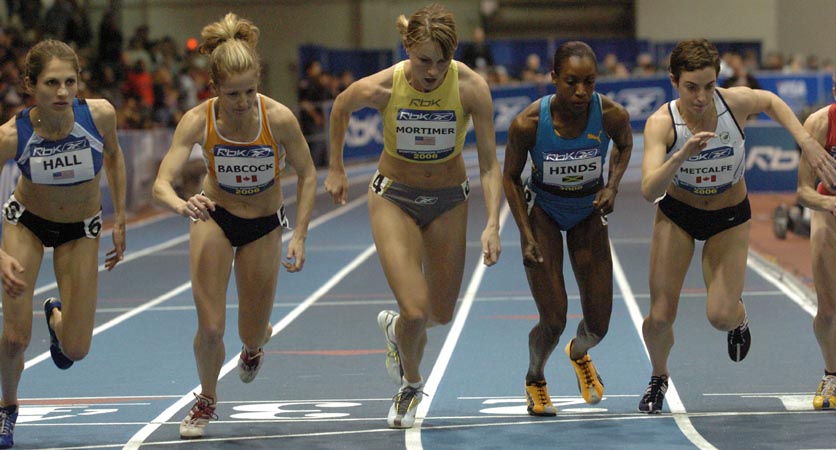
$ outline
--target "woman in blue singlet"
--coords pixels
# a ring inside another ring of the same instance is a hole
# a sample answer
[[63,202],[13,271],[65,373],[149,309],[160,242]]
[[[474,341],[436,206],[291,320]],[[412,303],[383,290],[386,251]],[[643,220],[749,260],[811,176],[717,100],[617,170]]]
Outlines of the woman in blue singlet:
[[775,93],[746,87],[717,88],[720,61],[717,49],[708,40],[698,39],[679,42],[670,56],[670,78],[680,97],[664,105],[651,115],[645,125],[641,191],[645,199],[658,204],[653,228],[650,252],[650,310],[643,323],[643,335],[652,365],[651,379],[637,409],[646,413],[660,413],[667,388],[669,371],[667,363],[674,341],[673,327],[682,287],[696,247],[695,240],[705,241],[702,251],[703,277],[707,293],[706,315],[713,328],[726,332],[728,357],[735,362],[746,358],[751,342],[748,318],[742,299],[747,261],[751,213],[744,175],[745,164],[743,128],[747,117],[764,112],[788,130],[798,143],[804,157],[833,186],[833,159],[804,129],[790,108]]
[[100,181],[102,168],[106,175],[114,208],[113,249],[106,255],[105,266],[110,271],[121,260],[125,247],[125,207],[126,179],[123,155],[117,139],[115,108],[105,99],[77,99],[80,70],[78,58],[72,49],[61,41],[47,40],[35,45],[27,54],[24,84],[35,100],[36,106],[26,109],[0,127],[0,164],[13,158],[21,173],[11,198],[4,199],[2,245],[0,256],[3,290],[3,331],[0,340],[0,373],[3,388],[0,412],[0,448],[12,447],[14,425],[17,415],[17,391],[24,365],[24,352],[31,340],[32,304],[36,280],[46,247],[54,247],[53,266],[61,298],[49,297],[43,305],[51,340],[50,351],[54,363],[63,370],[85,357],[90,348],[96,310],[99,236],[102,226]]
[[[502,181],[510,208],[520,230],[524,266],[540,318],[529,334],[529,362],[525,386],[529,415],[552,416],[557,414],[547,391],[544,368],[566,325],[567,296],[563,274],[563,240],[561,232],[566,231],[567,248],[579,288],[583,315],[574,338],[567,343],[565,350],[575,372],[582,397],[589,403],[598,403],[603,395],[603,383],[587,352],[601,341],[608,329],[612,305],[612,268],[606,216],[613,211],[619,184],[629,162],[633,144],[628,112],[621,106],[595,91],[597,60],[591,48],[583,42],[574,41],[562,44],[554,54],[554,68],[551,74],[556,93],[537,100],[520,113],[510,126]],[[521,177],[529,154],[532,160],[532,175],[525,184]],[[604,181],[604,168],[611,139],[608,175]]]

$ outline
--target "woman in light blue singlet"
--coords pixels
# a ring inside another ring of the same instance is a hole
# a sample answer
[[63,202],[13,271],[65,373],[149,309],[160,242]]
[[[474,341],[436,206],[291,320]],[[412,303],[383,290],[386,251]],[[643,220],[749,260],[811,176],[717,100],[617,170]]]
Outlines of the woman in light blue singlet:
[[[632,133],[627,111],[620,105],[595,91],[597,64],[595,54],[587,44],[575,41],[562,44],[554,54],[554,68],[551,74],[556,93],[537,100],[520,113],[511,124],[506,152],[503,182],[509,205],[520,231],[523,260],[531,291],[540,314],[539,321],[529,333],[529,364],[525,379],[525,387],[529,415],[552,416],[557,413],[547,391],[544,368],[566,325],[567,296],[563,274],[563,230],[566,234],[567,248],[579,288],[583,315],[574,338],[564,348],[576,374],[581,395],[587,403],[598,403],[603,395],[604,385],[587,352],[601,341],[608,329],[612,306],[612,268],[606,216],[613,211],[619,184],[628,164],[632,149]],[[525,183],[521,177],[529,154],[532,160],[532,175]],[[610,152],[608,176],[604,180],[604,166]]]

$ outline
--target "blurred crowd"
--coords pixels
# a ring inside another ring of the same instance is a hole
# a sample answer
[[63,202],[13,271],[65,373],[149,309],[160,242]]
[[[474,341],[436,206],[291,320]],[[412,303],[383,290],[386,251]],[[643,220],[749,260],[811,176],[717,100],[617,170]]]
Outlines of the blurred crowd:
[[[812,71],[824,71],[830,73],[834,72],[834,63],[832,59],[820,59],[815,55],[792,54],[787,56],[778,51],[770,51],[765,54],[762,63],[754,51],[748,50],[741,52],[728,51],[722,54],[720,78],[724,80],[724,86],[746,85],[755,88],[760,87],[752,73],[762,71],[770,71],[784,73],[800,73]],[[471,42],[463,43],[459,59],[478,72],[492,85],[503,85],[523,82],[550,83],[550,61],[543,62],[538,54],[528,54],[522,67],[507,67],[495,63],[483,29],[478,27],[474,29]],[[599,75],[606,78],[621,79],[659,76],[667,73],[667,61],[656,61],[652,53],[640,53],[634,61],[623,61],[614,53],[599,55]]]
[[79,98],[107,98],[117,108],[118,126],[122,129],[141,129],[155,127],[174,127],[184,112],[210,96],[205,57],[197,53],[197,40],[180,45],[168,35],[156,40],[151,39],[149,25],[137,26],[128,37],[123,32],[112,10],[106,11],[98,25],[92,24],[83,2],[72,0],[54,0],[50,8],[43,8],[40,0],[6,0],[8,15],[0,24],[0,120],[5,122],[32,101],[22,86],[25,56],[29,48],[41,39],[50,38],[61,40],[71,45],[77,52],[81,67],[81,77],[79,81]]
[[[169,36],[152,39],[149,25],[141,25],[127,33],[123,31],[113,10],[106,11],[98,24],[92,24],[84,2],[73,0],[54,0],[48,8],[42,6],[41,0],[6,0],[8,16],[0,19],[0,119],[3,123],[31,102],[21,83],[25,54],[33,44],[46,37],[63,40],[75,48],[80,59],[81,73],[79,97],[106,98],[117,108],[119,129],[142,129],[156,127],[174,127],[184,112],[211,96],[205,57],[197,52],[197,39],[182,43]],[[321,104],[334,98],[355,79],[350,71],[326,72],[318,61],[309,61],[298,84],[298,112],[303,131],[308,138],[317,165],[326,165],[326,125]],[[459,59],[484,76],[492,86],[523,82],[550,83],[550,61],[544,61],[536,54],[529,54],[522,67],[507,67],[495,63],[483,29],[476,27],[471,41],[461,43]],[[833,61],[797,54],[787,56],[775,51],[765,53],[762,63],[753,52],[724,53],[721,75],[726,86],[741,84],[759,87],[752,73],[758,71],[777,71],[788,73],[811,71],[833,71]],[[614,53],[599,56],[600,76],[619,79],[665,74],[666,61],[654,61],[652,54],[642,53],[633,61],[620,61]]]

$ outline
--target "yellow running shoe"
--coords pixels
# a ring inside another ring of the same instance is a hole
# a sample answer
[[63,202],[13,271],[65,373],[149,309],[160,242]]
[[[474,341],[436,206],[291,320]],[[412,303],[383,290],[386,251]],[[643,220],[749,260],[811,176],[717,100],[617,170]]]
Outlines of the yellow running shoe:
[[814,409],[821,410],[836,409],[836,376],[830,375],[826,375],[821,380],[813,400],[813,405]]
[[588,354],[577,360],[572,359],[570,350],[574,340],[572,338],[565,348],[565,353],[570,359],[576,375],[579,390],[584,400],[590,404],[596,404],[600,402],[603,396],[604,390],[604,386],[601,378]]
[[540,381],[527,382],[525,387],[526,391],[527,409],[529,415],[536,416],[555,416],[557,412],[557,408],[552,403],[546,387],[545,379]]

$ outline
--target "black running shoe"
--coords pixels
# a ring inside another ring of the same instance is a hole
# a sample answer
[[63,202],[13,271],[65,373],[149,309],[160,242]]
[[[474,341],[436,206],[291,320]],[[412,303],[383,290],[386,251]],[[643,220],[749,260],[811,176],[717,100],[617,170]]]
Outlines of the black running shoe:
[[59,341],[55,332],[50,324],[50,319],[55,308],[56,309],[61,310],[62,303],[57,298],[50,297],[45,300],[43,305],[51,343],[50,344],[50,351],[51,357],[55,365],[60,369],[65,370],[72,366],[74,361],[68,358],[61,350]]
[[652,376],[645,393],[640,402],[638,408],[639,412],[651,414],[657,414],[661,412],[665,395],[668,387],[668,378],[667,374],[662,376]]
[[728,346],[728,354],[732,361],[739,362],[743,360],[747,356],[751,343],[751,334],[748,325],[748,317],[744,317],[743,322],[736,328],[728,332],[727,338]]

